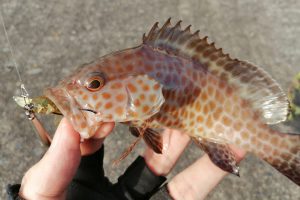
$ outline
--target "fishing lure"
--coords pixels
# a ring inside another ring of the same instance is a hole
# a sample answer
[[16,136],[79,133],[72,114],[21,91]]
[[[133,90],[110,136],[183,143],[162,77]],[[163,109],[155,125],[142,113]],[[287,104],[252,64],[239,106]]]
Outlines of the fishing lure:
[[43,99],[55,107],[53,111],[48,107],[42,111],[62,113],[68,119],[83,138],[91,138],[101,123],[113,121],[127,123],[130,127],[131,132],[141,138],[157,153],[162,153],[163,144],[161,137],[161,130],[166,127],[180,130],[188,134],[210,157],[213,162],[222,169],[238,175],[238,168],[235,155],[228,145],[232,144],[256,155],[266,161],[297,184],[300,185],[300,136],[296,134],[289,134],[281,133],[270,128],[271,125],[286,121],[289,113],[289,104],[287,96],[269,74],[261,68],[247,62],[232,58],[215,47],[214,43],[209,43],[206,37],[201,38],[198,31],[192,33],[189,26],[182,30],[180,21],[173,26],[169,20],[160,28],[156,22],[149,33],[143,36],[143,41],[141,45],[113,53],[102,57],[97,60],[82,66],[56,86],[45,90]]

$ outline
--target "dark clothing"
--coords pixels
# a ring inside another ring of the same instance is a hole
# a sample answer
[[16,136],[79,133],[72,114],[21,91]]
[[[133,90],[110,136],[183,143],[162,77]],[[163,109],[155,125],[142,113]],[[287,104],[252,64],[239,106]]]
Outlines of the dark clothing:
[[[91,155],[82,157],[80,165],[76,174],[68,189],[67,196],[67,200],[83,200],[81,199],[90,200],[140,200],[149,199],[154,200],[171,199],[168,194],[166,187],[159,188],[166,180],[166,178],[162,176],[156,176],[147,166],[144,160],[144,158],[139,156],[127,169],[123,175],[118,178],[118,182],[114,184],[111,183],[108,178],[104,176],[103,164],[104,148],[102,148]],[[9,200],[21,199],[17,196],[21,185],[17,184],[15,185],[8,185],[7,190]]]

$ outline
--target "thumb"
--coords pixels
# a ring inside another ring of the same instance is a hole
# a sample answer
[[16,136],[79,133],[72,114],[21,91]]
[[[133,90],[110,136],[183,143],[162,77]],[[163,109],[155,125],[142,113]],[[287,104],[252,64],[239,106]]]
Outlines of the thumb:
[[68,121],[64,118],[59,125],[54,137],[51,145],[49,149],[44,156],[38,163],[28,170],[23,179],[20,191],[21,196],[25,198],[32,199],[58,199],[63,198],[65,192],[68,185],[71,181],[79,165],[81,156],[80,149],[80,137],[78,133],[74,130]]

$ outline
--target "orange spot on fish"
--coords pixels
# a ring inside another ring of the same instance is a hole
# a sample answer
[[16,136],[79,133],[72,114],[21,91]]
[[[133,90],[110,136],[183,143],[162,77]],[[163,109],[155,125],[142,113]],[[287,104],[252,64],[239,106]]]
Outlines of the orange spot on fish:
[[197,82],[198,80],[197,73],[193,73],[193,76],[192,77],[194,82]]
[[130,83],[129,82],[127,86],[131,93],[132,91],[133,93],[137,92],[137,88],[132,84]]
[[85,129],[87,126],[86,122],[82,122],[80,126],[81,129]]
[[209,108],[208,104],[206,104],[203,109],[204,114],[208,114],[209,110]]
[[116,111],[117,115],[122,116],[124,113],[124,111],[123,107],[119,107],[121,106],[117,107],[115,111]]
[[133,69],[134,68],[132,64],[128,64],[126,67],[128,71],[132,71]]
[[193,95],[196,96],[198,96],[200,94],[201,90],[200,88],[196,87],[195,87],[193,91]]
[[109,99],[111,96],[112,95],[106,92],[104,92],[103,94],[102,92],[102,97],[105,99]]
[[113,106],[111,102],[109,102],[105,104],[105,109],[109,109],[113,107],[111,106]]
[[95,100],[99,99],[98,98],[97,94],[93,94],[92,98]]
[[204,88],[206,87],[207,83],[208,82],[204,79],[202,80],[201,81],[201,87]]
[[88,100],[88,96],[86,95],[85,95],[81,98],[84,100]]
[[120,102],[125,100],[125,95],[121,94],[119,94],[116,96],[116,100]]
[[203,132],[203,128],[202,127],[198,127],[197,130],[200,134],[201,133]]
[[113,89],[118,89],[122,87],[122,84],[119,82],[115,82],[117,83],[113,83],[111,87]]
[[141,88],[145,91],[149,91],[149,89],[150,89],[148,85],[145,85]]
[[242,127],[242,123],[238,121],[235,121],[233,127],[236,131],[240,131]]
[[104,117],[107,118],[108,120],[112,120],[113,118],[112,114],[108,114]]
[[209,128],[211,128],[213,125],[213,120],[210,114],[207,118],[206,122],[206,126]]
[[181,79],[181,84],[184,85],[186,84],[187,80],[188,79],[184,76],[182,76]]
[[264,152],[270,152],[272,149],[269,145],[265,144],[263,148]]
[[202,92],[201,99],[204,103],[208,98],[208,96],[206,92],[204,92],[203,94]]
[[216,108],[216,104],[212,101],[210,101],[209,104],[210,110],[214,110]]
[[101,108],[100,107],[102,106],[102,103],[100,102],[98,102],[95,107],[96,107],[97,110]]
[[155,94],[151,94],[150,97],[149,97],[151,102],[155,102],[156,100],[156,95]]
[[138,97],[142,100],[145,100],[145,96],[146,95],[142,94]]
[[150,107],[147,105],[146,104],[143,108],[143,112],[146,113],[150,110]]
[[137,82],[138,84],[142,85],[143,84],[143,80],[142,79],[138,79]]
[[222,113],[222,109],[221,108],[217,108],[214,112],[213,114],[213,118],[216,120],[218,120],[220,116]]
[[153,66],[148,64],[146,66],[145,64],[145,69],[148,71],[153,71]]
[[196,111],[200,112],[201,110],[201,105],[200,101],[197,101],[195,105],[195,107]]
[[160,84],[156,83],[153,87],[154,90],[156,90],[160,89]]
[[219,80],[219,88],[224,89],[226,85],[225,81],[221,80],[220,82]]
[[222,118],[223,125],[224,123],[226,126],[230,126],[232,122],[232,121],[229,117],[225,116]]
[[191,120],[189,126],[192,127],[196,124],[195,123],[193,119],[192,122]]
[[135,99],[134,101],[134,105],[138,107],[141,105],[140,100],[139,99]]
[[272,145],[277,146],[278,144],[278,138],[277,137],[273,137],[271,140]]
[[194,118],[195,116],[194,112],[192,111],[190,111],[189,116],[190,118]]
[[281,154],[281,156],[284,160],[289,161],[291,158],[291,154],[289,154],[284,152],[284,153]]
[[76,120],[80,120],[81,118],[81,113],[80,115],[79,113],[74,116],[74,117]]
[[133,58],[133,55],[131,54],[126,54],[124,57],[125,60],[129,60]]
[[203,118],[200,114],[196,119],[198,123],[199,121],[199,123],[203,122]]
[[242,138],[246,140],[249,138],[249,134],[245,131],[242,131],[241,134]]
[[[253,123],[249,122],[250,123],[246,123],[248,124],[246,125],[248,130],[252,133],[255,133],[256,132],[256,128],[254,127]],[[263,134],[265,135],[265,139],[268,139],[269,138],[269,134]]]
[[221,124],[217,124],[215,128],[215,131],[218,133],[223,133],[224,132],[224,128]]
[[129,115],[133,117],[133,118],[137,118],[138,117],[138,113],[134,111],[131,111],[130,109],[129,114]]
[[207,91],[207,93],[211,95],[214,91],[214,88],[212,86],[208,86]]
[[163,107],[163,110],[166,112],[168,112],[170,109],[169,105],[167,104],[166,103]]
[[230,96],[232,95],[233,91],[233,90],[231,87],[227,87],[226,92],[227,95]]

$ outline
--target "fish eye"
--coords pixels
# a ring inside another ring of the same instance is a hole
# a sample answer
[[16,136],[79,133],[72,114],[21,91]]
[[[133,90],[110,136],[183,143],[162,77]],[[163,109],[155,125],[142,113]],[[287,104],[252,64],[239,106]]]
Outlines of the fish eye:
[[86,84],[86,88],[90,91],[94,91],[92,92],[100,90],[104,85],[105,83],[104,78],[99,76],[94,76],[92,77],[91,77],[87,80],[85,86]]

